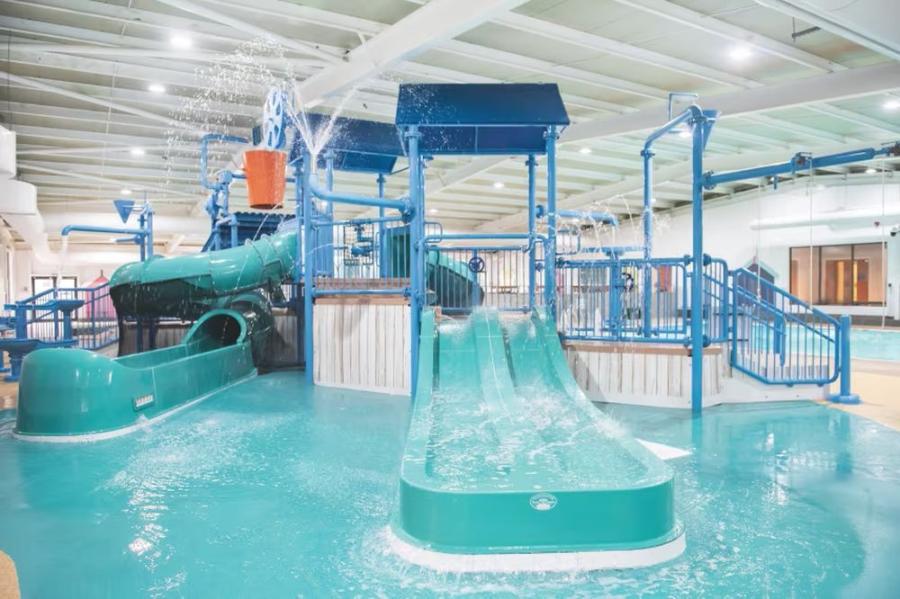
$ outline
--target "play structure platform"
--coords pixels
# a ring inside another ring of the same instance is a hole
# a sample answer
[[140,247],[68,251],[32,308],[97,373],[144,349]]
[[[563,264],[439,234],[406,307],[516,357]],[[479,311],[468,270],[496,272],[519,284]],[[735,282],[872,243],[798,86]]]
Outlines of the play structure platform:
[[[555,552],[617,552],[614,565],[638,565],[671,559],[683,550],[682,528],[675,516],[673,472],[667,465],[589,403],[570,374],[552,321],[541,312],[503,316],[496,310],[476,309],[468,319],[435,321],[434,311],[426,311],[422,321],[420,365],[415,405],[401,471],[400,503],[394,530],[400,541],[414,548],[407,554],[414,559],[435,552],[452,561],[453,554],[482,557],[499,554],[535,554]],[[634,554],[623,561],[623,551]]]

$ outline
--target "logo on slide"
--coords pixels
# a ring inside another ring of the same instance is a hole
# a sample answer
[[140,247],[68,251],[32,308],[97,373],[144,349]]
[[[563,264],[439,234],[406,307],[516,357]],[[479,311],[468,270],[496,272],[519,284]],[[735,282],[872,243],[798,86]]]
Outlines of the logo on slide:
[[540,511],[547,511],[553,509],[557,504],[558,500],[554,495],[547,493],[537,493],[530,498],[530,504],[533,509]]

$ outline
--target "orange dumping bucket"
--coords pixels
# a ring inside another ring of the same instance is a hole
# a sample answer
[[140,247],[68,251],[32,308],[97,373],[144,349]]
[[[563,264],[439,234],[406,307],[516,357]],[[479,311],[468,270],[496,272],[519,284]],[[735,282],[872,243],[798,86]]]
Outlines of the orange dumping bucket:
[[283,205],[283,198],[285,190],[285,175],[286,153],[272,150],[249,150],[244,152],[244,171],[247,183],[249,204],[251,208],[260,209],[271,209]]

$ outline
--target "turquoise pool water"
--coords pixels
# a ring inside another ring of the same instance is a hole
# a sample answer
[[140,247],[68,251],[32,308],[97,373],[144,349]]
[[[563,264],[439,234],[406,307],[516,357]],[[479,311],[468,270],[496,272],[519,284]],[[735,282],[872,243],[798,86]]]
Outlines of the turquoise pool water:
[[900,361],[900,331],[892,330],[862,329],[854,327],[851,333],[851,354],[854,358],[880,360]]
[[645,596],[709,596],[888,597],[900,587],[900,433],[834,409],[810,403],[731,406],[708,409],[701,420],[683,412],[620,406],[603,408],[644,439],[690,449],[693,455],[670,462],[676,471],[679,512],[687,529],[688,551],[673,563],[646,569],[566,574],[442,574],[409,566],[388,552],[383,532],[391,516],[408,413],[406,398],[305,387],[298,373],[281,372],[248,381],[132,436],[86,445],[45,445],[15,441],[6,422],[0,443],[0,547],[15,558],[25,597],[374,597],[427,597],[447,594],[552,597]]

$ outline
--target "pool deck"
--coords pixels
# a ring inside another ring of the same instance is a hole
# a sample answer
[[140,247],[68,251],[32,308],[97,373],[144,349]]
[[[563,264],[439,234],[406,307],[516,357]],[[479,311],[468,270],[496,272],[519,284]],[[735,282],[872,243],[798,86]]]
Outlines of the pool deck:
[[900,362],[873,360],[853,360],[852,377],[852,387],[854,392],[860,395],[862,403],[855,405],[842,405],[823,402],[837,409],[870,419],[900,432],[900,398],[897,391],[900,386]]

